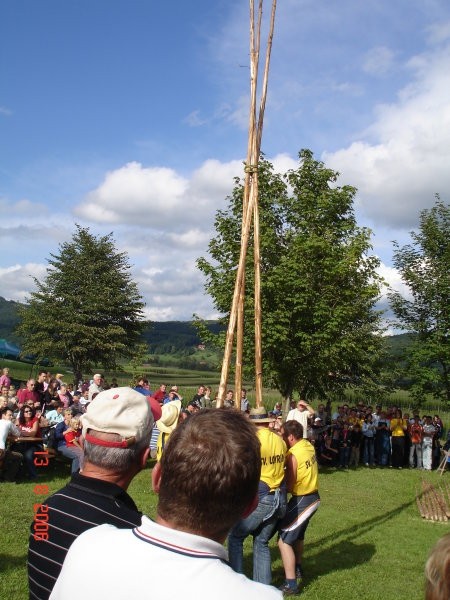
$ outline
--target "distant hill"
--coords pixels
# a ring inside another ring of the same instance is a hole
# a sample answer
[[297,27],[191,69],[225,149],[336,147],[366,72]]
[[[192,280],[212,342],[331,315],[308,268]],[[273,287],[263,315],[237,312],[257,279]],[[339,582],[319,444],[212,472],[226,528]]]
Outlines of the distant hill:
[[4,338],[11,342],[17,343],[19,340],[12,332],[19,322],[19,319],[17,315],[17,310],[19,303],[12,301],[8,301],[0,296],[0,338]]
[[[184,321],[168,321],[166,322],[152,322],[144,331],[143,336],[148,345],[150,354],[179,354],[186,355],[192,353],[196,347],[202,343],[192,322]],[[19,303],[6,300],[0,296],[0,337],[20,345],[20,340],[12,332],[18,323],[17,310]],[[396,360],[401,359],[413,338],[413,334],[401,334],[387,337],[386,341],[390,358]],[[217,321],[209,321],[207,326],[216,334],[222,327]]]
[[[189,350],[198,346],[201,342],[196,330],[191,322],[175,321],[169,321],[167,322],[152,322],[144,331],[143,336],[149,347],[150,354],[187,354]],[[20,344],[20,340],[13,332],[19,321],[17,314],[17,310],[20,304],[13,301],[8,301],[0,296],[0,337],[12,342]],[[214,333],[220,331],[220,326],[217,322],[211,321],[208,325]]]

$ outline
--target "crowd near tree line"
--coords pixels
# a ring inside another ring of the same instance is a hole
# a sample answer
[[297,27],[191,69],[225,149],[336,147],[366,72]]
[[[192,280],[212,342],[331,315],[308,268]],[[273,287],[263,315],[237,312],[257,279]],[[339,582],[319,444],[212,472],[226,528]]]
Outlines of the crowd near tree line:
[[[418,231],[411,232],[412,243],[401,247],[394,244],[394,263],[410,293],[407,299],[393,289],[387,289],[395,321],[389,324],[399,330],[413,334],[405,353],[386,369],[384,333],[386,322],[377,304],[386,285],[378,273],[379,259],[371,253],[371,230],[358,225],[354,211],[355,187],[337,185],[339,174],[328,168],[307,149],[299,152],[299,166],[283,174],[277,173],[271,163],[262,157],[258,166],[261,258],[262,351],[265,386],[278,390],[283,398],[291,398],[296,391],[302,398],[327,398],[352,386],[373,402],[400,380],[407,381],[417,405],[426,394],[450,401],[449,311],[450,301],[450,207],[437,195],[434,207],[421,211]],[[19,323],[15,333],[21,341],[24,353],[69,365],[77,381],[96,366],[113,371],[121,360],[131,360],[132,364],[141,365],[149,347],[142,343],[141,333],[146,330],[147,341],[152,338],[151,324],[144,320],[144,302],[131,275],[127,255],[116,250],[112,235],[98,237],[77,224],[72,240],[61,244],[59,251],[50,257],[46,277],[35,281],[36,290],[19,310]],[[214,235],[208,247],[208,256],[199,258],[197,264],[205,279],[205,291],[211,296],[216,310],[224,315],[222,332],[215,336],[210,323],[195,320],[202,342],[223,352],[223,332],[227,324],[241,244],[241,230],[243,182],[237,180],[226,209],[217,212]],[[247,380],[253,380],[253,276],[251,261],[246,262],[244,375]],[[253,234],[251,230],[249,248],[252,252]]]
[[[342,457],[347,431],[358,429],[357,419],[364,413],[364,423],[374,423],[369,407],[339,407],[336,414],[329,414],[330,405],[319,405],[317,410],[301,399],[282,420],[279,403],[270,413],[263,407],[250,408],[245,389],[236,400],[230,389],[224,408],[215,410],[208,387],[200,386],[192,399],[183,402],[176,386],[161,385],[153,392],[146,377],[139,378],[134,388],[118,387],[114,380],[109,385],[99,373],[73,391],[63,382],[61,373],[51,378],[43,371],[16,392],[8,385],[9,373],[5,368],[1,381],[8,405],[2,409],[1,434],[39,437],[42,419],[54,423],[64,439],[66,454],[72,461],[72,480],[36,508],[29,541],[28,568],[30,598],[48,599],[94,598],[100,594],[114,600],[143,592],[142,569],[155,575],[178,573],[173,594],[197,600],[210,597],[209,581],[219,586],[216,595],[221,600],[229,597],[230,589],[238,597],[272,599],[299,594],[299,584],[308,578],[304,568],[305,535],[311,519],[320,507],[319,482],[320,440],[329,434],[331,442],[324,445]],[[131,480],[145,465],[152,449],[156,450],[157,463],[152,472],[152,486],[159,498],[155,522],[141,514],[126,491]],[[275,534],[286,578],[279,591],[272,587],[272,565],[269,542]],[[250,535],[253,540],[253,582],[243,576],[243,542]],[[433,591],[447,585],[444,573],[433,571],[428,599],[440,598]],[[389,427],[393,434],[398,426],[406,433],[408,425],[396,410]],[[18,407],[17,429],[10,419]],[[205,560],[212,562],[205,576]],[[382,420],[383,412],[377,407],[375,412]],[[32,478],[36,475],[30,468],[27,475]],[[222,546],[227,540],[228,554]],[[26,465],[31,467],[25,450]],[[151,444],[156,430],[156,444]]]
[[[359,401],[356,405],[342,404],[334,413],[330,403],[319,403],[316,410],[303,400],[291,402],[289,412],[283,416],[281,403],[276,403],[270,414],[269,428],[278,433],[284,420],[296,420],[302,424],[306,437],[314,446],[318,463],[324,466],[349,469],[358,465],[402,468],[406,467],[430,470],[439,465],[442,448],[449,449],[450,431],[445,438],[444,425],[438,414],[428,415],[415,410],[410,414],[393,405],[384,409],[380,403],[373,408]],[[80,418],[95,395],[104,389],[119,387],[116,379],[107,382],[101,374],[94,374],[90,381],[79,382],[78,386],[65,382],[61,373],[54,375],[44,370],[39,371],[36,379],[30,379],[17,389],[11,383],[9,368],[5,366],[0,377],[0,406],[2,417],[0,448],[6,450],[8,437],[15,440],[2,460],[2,476],[7,480],[36,477],[35,454],[45,448],[52,453],[59,453],[72,461],[72,473],[79,470],[83,453],[78,439],[81,434]],[[137,378],[134,389],[148,398],[156,422],[161,416],[160,407],[178,400],[181,419],[202,409],[215,407],[217,399],[209,386],[201,385],[191,400],[184,403],[176,385],[160,384],[157,390],[151,391],[148,379],[143,376]],[[250,403],[244,388],[238,398],[231,389],[226,392],[224,403],[225,408],[237,407],[249,415]],[[152,456],[156,457],[159,432],[155,425],[150,446]],[[16,425],[14,429],[6,429],[6,422]]]
[[[229,597],[230,589],[249,598],[276,598],[280,594],[267,585],[271,580],[268,541],[277,531],[286,578],[281,590],[287,596],[298,592],[306,527],[319,506],[317,467],[319,463],[345,468],[361,464],[365,466],[433,468],[442,442],[442,424],[437,416],[402,414],[397,407],[340,406],[333,414],[329,404],[314,409],[302,399],[283,416],[278,405],[270,416],[263,407],[249,408],[245,392],[228,392],[224,407],[241,402],[240,410],[204,410],[215,405],[211,390],[200,388],[193,399],[183,403],[177,389],[162,385],[153,393],[144,378],[131,390],[111,382],[108,390],[99,372],[85,383],[83,375],[98,365],[113,370],[123,358],[141,365],[145,348],[138,345],[145,324],[142,298],[130,276],[127,255],[116,251],[111,236],[96,237],[78,225],[72,241],[62,244],[58,254],[52,254],[46,274],[21,310],[18,331],[25,352],[69,364],[80,386],[65,385],[62,377],[41,373],[18,390],[4,386],[0,441],[11,433],[15,445],[1,450],[4,478],[36,477],[33,459],[42,442],[72,460],[72,479],[63,492],[48,499],[48,540],[30,537],[29,574],[31,596],[37,598],[65,598],[99,595],[120,598],[143,593],[138,572],[158,564],[152,582],[173,579],[174,568],[180,575],[172,591],[175,596],[198,599],[200,587],[210,594],[198,567],[198,554],[218,562],[210,574],[217,598]],[[304,149],[299,167],[279,176],[264,158],[258,166],[261,222],[261,299],[263,315],[263,360],[265,381],[287,399],[297,392],[301,398],[326,398],[349,387],[359,387],[365,397],[376,398],[383,386],[380,358],[383,352],[382,315],[376,309],[383,283],[377,272],[380,260],[370,253],[371,231],[357,225],[353,205],[356,188],[336,185],[338,175]],[[428,393],[449,400],[450,210],[437,196],[435,207],[421,213],[419,231],[412,234],[413,244],[394,250],[394,262],[412,295],[407,300],[393,290],[390,297],[398,328],[417,334],[404,362],[411,379],[414,398]],[[227,210],[216,213],[216,234],[209,245],[210,258],[197,261],[216,309],[227,319],[241,240],[242,182],[236,182]],[[126,490],[132,478],[144,466],[150,451],[158,458],[152,485],[160,493],[156,524],[141,517]],[[254,583],[235,577],[221,561],[227,559],[221,548],[229,531],[230,562],[235,572],[241,571],[243,538],[254,536]],[[252,297],[253,274],[249,260],[246,275],[245,340],[253,340]],[[433,572],[429,598],[437,598],[446,581],[440,570]],[[135,526],[134,533],[104,529],[82,532],[93,525],[107,522],[119,528]],[[244,362],[250,379],[253,350],[251,342],[244,347]],[[79,526],[80,506],[91,505],[95,513],[81,516],[90,523]],[[221,435],[201,437],[202,424]],[[173,546],[189,549],[182,557],[173,555]],[[136,423],[130,416],[130,406],[143,417]],[[78,578],[80,559],[86,567],[82,581]],[[152,541],[160,540],[157,561]],[[220,504],[222,521],[218,524],[215,510]],[[65,550],[55,557],[52,543]],[[63,565],[65,552],[79,535]],[[210,540],[200,544],[190,534]],[[120,556],[108,552],[121,546]]]

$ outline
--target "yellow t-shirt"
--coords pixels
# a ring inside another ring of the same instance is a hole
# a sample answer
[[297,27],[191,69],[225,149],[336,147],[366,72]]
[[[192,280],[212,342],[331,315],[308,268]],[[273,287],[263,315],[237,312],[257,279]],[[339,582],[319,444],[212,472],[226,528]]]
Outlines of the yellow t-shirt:
[[257,433],[261,446],[261,473],[260,480],[267,484],[272,491],[279,488],[284,478],[285,470],[285,461],[287,450],[284,440],[278,435],[269,429],[259,427]]
[[166,433],[160,432],[157,440],[156,455],[157,463],[161,460],[165,445],[169,439],[170,433]]
[[405,430],[402,428],[407,426],[406,420],[399,418],[401,419],[393,418],[390,423],[390,427],[392,434],[393,437],[404,437],[405,435]]
[[299,441],[289,449],[288,454],[292,454],[296,458],[297,465],[296,480],[293,487],[292,494],[298,496],[312,493],[318,491],[318,467],[316,459],[315,449],[309,441],[304,439]]

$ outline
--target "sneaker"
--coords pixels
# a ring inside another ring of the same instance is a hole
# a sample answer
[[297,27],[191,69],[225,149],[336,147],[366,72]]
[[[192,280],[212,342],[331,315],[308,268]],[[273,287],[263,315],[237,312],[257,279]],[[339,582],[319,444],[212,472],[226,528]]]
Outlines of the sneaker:
[[295,569],[295,573],[296,579],[300,579],[299,580],[303,579],[304,576],[302,568],[300,564],[297,564]]
[[299,588],[297,587],[294,588],[289,586],[286,582],[278,589],[283,592],[283,596],[299,595]]

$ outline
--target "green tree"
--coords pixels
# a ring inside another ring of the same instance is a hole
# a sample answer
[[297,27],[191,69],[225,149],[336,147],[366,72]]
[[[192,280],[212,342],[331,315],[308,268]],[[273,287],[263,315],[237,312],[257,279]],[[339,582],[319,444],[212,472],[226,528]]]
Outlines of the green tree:
[[62,361],[72,367],[75,381],[82,379],[83,374],[96,365],[108,369],[117,368],[119,358],[132,357],[143,326],[143,301],[129,273],[130,267],[126,253],[117,252],[111,235],[96,238],[88,229],[77,225],[73,239],[59,246],[59,253],[50,255],[46,278],[42,281],[35,280],[37,291],[32,292],[28,301],[19,311],[21,321],[16,332],[23,340],[23,352]]
[[[258,169],[260,202],[263,356],[265,382],[275,386],[286,399],[296,390],[303,396],[328,397],[350,385],[363,387],[368,394],[372,390],[381,393],[374,377],[383,342],[380,333],[380,313],[374,310],[380,291],[381,281],[376,272],[379,260],[370,254],[370,230],[357,226],[353,210],[354,187],[336,187],[337,174],[315,159],[310,151],[304,150],[299,154],[300,166],[282,176],[275,173],[271,164],[262,158]],[[206,287],[217,309],[228,316],[230,308],[240,242],[243,184],[237,179],[227,210],[217,212],[215,223],[216,234],[209,244],[209,253],[212,260],[200,258],[197,264],[206,277]],[[250,257],[246,265],[245,346],[247,378],[253,362],[253,265]],[[248,257],[253,254],[251,238]]]
[[416,334],[407,352],[407,371],[412,381],[411,392],[420,403],[425,393],[431,393],[437,398],[445,398],[450,404],[450,205],[445,205],[437,195],[434,207],[420,213],[419,230],[410,232],[412,243],[401,247],[395,242],[394,247],[394,265],[399,271],[404,282],[409,288],[410,296],[405,298],[398,292],[390,292],[390,298],[392,309],[397,319],[396,325],[402,329]]

